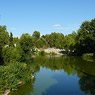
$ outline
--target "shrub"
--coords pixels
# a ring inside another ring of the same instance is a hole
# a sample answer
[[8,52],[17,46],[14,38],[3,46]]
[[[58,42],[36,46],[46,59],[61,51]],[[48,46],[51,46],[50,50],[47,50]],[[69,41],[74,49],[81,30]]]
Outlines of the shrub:
[[2,52],[4,63],[7,64],[12,62],[12,63],[16,61],[19,61],[21,57],[20,53],[18,52],[17,48],[13,47],[5,47],[7,48],[3,48],[3,54]]
[[86,53],[81,56],[83,57],[93,57],[95,55],[92,53]]
[[49,53],[52,55],[58,55],[54,52]]
[[18,82],[22,81],[20,82],[24,83],[30,80],[31,78],[31,72],[29,68],[28,69],[25,63],[19,63],[17,62],[13,64],[9,64],[8,66],[0,66],[0,90],[3,91],[7,89],[14,90],[16,90],[18,86]]
[[45,52],[44,51],[40,51],[40,55],[43,56],[45,56]]

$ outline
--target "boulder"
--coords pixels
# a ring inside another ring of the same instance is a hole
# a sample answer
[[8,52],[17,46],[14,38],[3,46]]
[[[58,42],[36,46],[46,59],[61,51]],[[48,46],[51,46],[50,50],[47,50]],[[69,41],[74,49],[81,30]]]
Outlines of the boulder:
[[8,95],[10,92],[10,90],[6,90],[3,95]]

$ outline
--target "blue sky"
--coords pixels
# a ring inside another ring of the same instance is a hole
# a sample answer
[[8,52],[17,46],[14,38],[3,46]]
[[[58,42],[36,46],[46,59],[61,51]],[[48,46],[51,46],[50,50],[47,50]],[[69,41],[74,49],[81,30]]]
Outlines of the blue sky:
[[0,25],[6,25],[7,27],[8,32],[12,32],[15,38],[16,36],[20,37],[22,33],[27,33],[32,34],[35,30],[40,32],[42,36],[44,34],[49,34],[52,32],[59,32],[64,34],[65,35],[72,33],[73,29],[75,31],[80,28],[79,27],[83,21],[87,20],[91,20],[91,19],[95,18],[95,0],[0,0]]

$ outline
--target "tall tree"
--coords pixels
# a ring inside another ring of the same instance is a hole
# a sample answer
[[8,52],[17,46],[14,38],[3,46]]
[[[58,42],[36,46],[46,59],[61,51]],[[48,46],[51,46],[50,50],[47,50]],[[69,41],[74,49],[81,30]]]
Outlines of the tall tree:
[[32,46],[36,46],[36,43],[37,41],[40,37],[40,32],[38,31],[34,31],[32,37],[33,37],[33,41],[34,45]]
[[95,19],[94,19],[90,21],[84,21],[80,27],[80,28],[77,33],[78,34],[77,37],[76,46],[76,50],[78,54],[78,55],[82,55],[84,53],[95,53]]
[[8,44],[9,35],[6,29],[6,26],[0,26],[0,61],[3,61],[2,54],[2,48],[7,44]]
[[27,34],[22,34],[22,35],[19,40],[19,44],[18,42],[17,47],[21,55],[21,61],[26,61],[30,59],[32,55],[31,56],[31,51],[33,47],[33,41],[32,37],[28,34],[26,33]]
[[63,41],[63,43],[64,49],[68,50],[72,50],[71,51],[75,49],[76,39],[77,34],[75,32],[71,32],[73,33],[71,34],[66,35]]
[[14,46],[13,41],[13,35],[11,31],[9,39],[9,46]]
[[63,43],[64,35],[61,33],[57,33],[53,32],[55,33],[51,33],[49,37],[49,41],[50,47],[52,47],[63,48]]
[[46,43],[46,38],[45,40],[42,36],[39,40],[37,40],[36,44],[37,48],[44,48],[48,46],[47,41]]
[[38,31],[34,31],[33,35],[32,35],[36,41],[40,38],[40,32]]

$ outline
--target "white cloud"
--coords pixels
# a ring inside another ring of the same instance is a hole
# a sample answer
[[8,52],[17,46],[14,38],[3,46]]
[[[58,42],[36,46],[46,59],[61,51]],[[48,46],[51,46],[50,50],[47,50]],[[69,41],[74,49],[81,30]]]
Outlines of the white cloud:
[[54,29],[61,29],[65,31],[71,31],[75,30],[79,28],[80,24],[74,25],[73,23],[72,25],[68,25],[63,27],[64,26],[54,27]]
[[53,26],[55,27],[60,27],[61,25],[60,24],[56,24],[56,25]]
[[10,31],[15,31],[17,29],[14,27],[9,28]]

